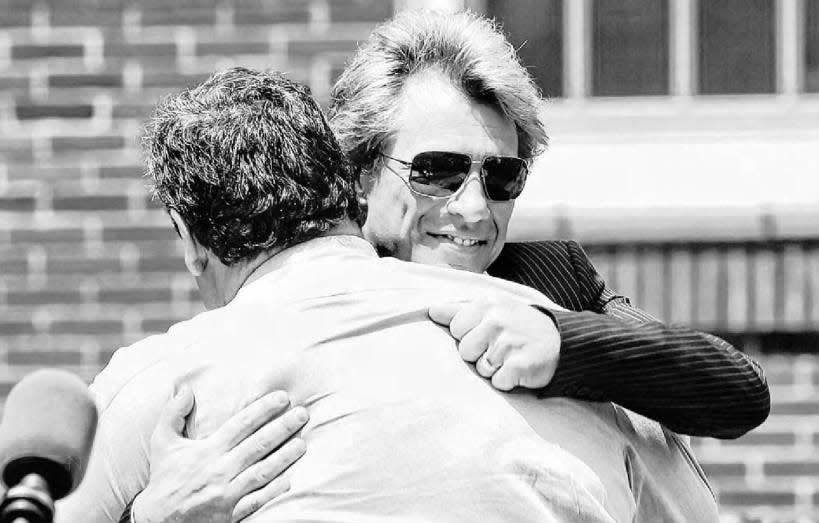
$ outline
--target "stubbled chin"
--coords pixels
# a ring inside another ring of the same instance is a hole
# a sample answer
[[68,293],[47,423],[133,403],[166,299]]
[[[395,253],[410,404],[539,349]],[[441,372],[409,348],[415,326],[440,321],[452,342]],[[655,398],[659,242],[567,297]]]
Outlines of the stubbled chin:
[[435,241],[435,237],[430,237],[431,241],[423,245],[417,245],[413,251],[412,261],[426,264],[439,265],[445,265],[456,269],[474,272],[484,272],[484,259],[488,253],[489,245],[481,244],[470,247],[460,246],[448,241]]

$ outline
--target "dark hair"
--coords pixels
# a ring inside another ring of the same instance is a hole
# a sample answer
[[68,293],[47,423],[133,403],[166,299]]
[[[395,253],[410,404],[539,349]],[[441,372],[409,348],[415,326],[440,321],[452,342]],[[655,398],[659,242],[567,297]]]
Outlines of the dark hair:
[[144,137],[148,176],[152,177],[153,193],[168,209],[177,211],[197,241],[228,266],[275,247],[285,247],[317,237],[348,218],[356,221],[359,211],[355,196],[352,171],[321,111],[307,87],[287,79],[279,73],[234,68],[216,73],[199,86],[168,97],[157,106]]
[[378,159],[380,150],[393,133],[401,93],[408,78],[415,74],[429,70],[438,70],[471,99],[495,107],[515,124],[518,137],[518,155],[525,159],[533,158],[545,149],[548,138],[539,115],[542,100],[538,88],[519,60],[516,51],[493,21],[468,11],[455,14],[423,10],[406,10],[377,27],[355,54],[337,81],[331,93],[330,123],[343,149],[357,169],[370,170]]

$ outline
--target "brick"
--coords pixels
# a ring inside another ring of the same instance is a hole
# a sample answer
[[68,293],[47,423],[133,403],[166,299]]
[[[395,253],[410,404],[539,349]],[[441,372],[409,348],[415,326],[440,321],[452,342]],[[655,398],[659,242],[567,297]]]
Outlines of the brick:
[[104,57],[126,58],[145,57],[164,57],[176,55],[176,43],[138,43],[112,42],[106,41],[104,45]]
[[215,22],[215,11],[211,9],[183,8],[177,8],[172,10],[162,9],[142,9],[141,24],[145,26],[188,25],[213,25]]
[[758,430],[750,432],[737,440],[727,440],[721,443],[727,446],[742,446],[753,447],[765,445],[770,446],[792,446],[796,444],[796,435],[791,432],[762,432]]
[[93,274],[105,272],[119,272],[121,269],[120,259],[86,259],[56,258],[48,258],[46,264],[46,271],[49,273],[72,274]]
[[139,263],[139,271],[144,272],[179,272],[184,271],[184,264],[182,259],[176,257],[172,258],[160,258],[153,257],[149,258],[140,258]]
[[15,9],[3,9],[2,14],[0,17],[0,27],[18,27],[29,26],[31,23],[31,12],[29,9],[21,8]]
[[33,158],[33,148],[31,140],[27,138],[2,138],[0,141],[0,159],[4,158],[8,161],[18,163],[30,162]]
[[183,320],[182,318],[174,319],[167,318],[169,319],[146,319],[141,322],[141,329],[144,333],[149,334],[162,333],[167,332],[168,329],[175,324]]
[[49,242],[78,242],[84,240],[84,232],[80,229],[48,229],[42,230],[20,229],[11,230],[11,239],[12,243],[22,242],[39,244]]
[[59,211],[74,211],[83,210],[87,211],[116,210],[128,209],[128,198],[125,196],[82,196],[80,197],[68,197],[54,198],[52,201],[52,209]]
[[728,506],[747,507],[755,505],[782,506],[794,505],[795,501],[795,494],[791,492],[751,491],[720,491],[718,498],[720,506]]
[[140,227],[118,228],[105,228],[103,231],[103,241],[109,242],[114,241],[125,241],[129,242],[134,241],[169,240],[174,240],[176,236],[171,224],[170,218],[168,218],[168,227]]
[[204,42],[196,44],[196,55],[233,55],[256,54],[266,54],[270,52],[270,47],[268,42]]
[[210,73],[198,73],[188,74],[173,72],[148,72],[146,71],[143,78],[143,87],[148,88],[172,88],[178,90],[183,87],[191,87],[200,84],[210,76]]
[[151,114],[156,104],[149,103],[143,104],[125,104],[118,104],[113,107],[112,114],[112,118],[117,119],[135,119],[143,121],[147,119]]
[[746,466],[742,463],[703,463],[701,465],[707,477],[711,479],[718,477],[740,477],[744,476],[746,472]]
[[0,195],[0,211],[27,212],[31,212],[35,206],[35,201],[33,197],[4,197]]
[[145,172],[145,168],[142,166],[101,166],[99,170],[99,177],[103,179],[115,179],[119,178],[134,179],[138,179],[142,178]]
[[309,9],[309,4],[300,0],[285,0],[277,2],[271,2],[263,0],[239,0],[234,3],[234,23],[238,25],[269,25],[285,23],[293,24],[298,23],[306,24],[310,20]]
[[[176,0],[173,5],[175,9],[178,8],[188,9],[193,8],[204,8],[213,9],[218,6],[224,4],[224,0]],[[154,10],[167,11],[168,5],[166,0],[141,0],[139,3],[140,7],[147,10],[153,9]]]
[[99,149],[116,149],[125,147],[125,139],[121,136],[112,136],[73,137],[56,137],[52,138],[52,148],[55,152],[74,151],[91,151]]
[[52,322],[50,332],[53,335],[65,334],[72,335],[116,334],[122,332],[123,328],[122,322],[110,320],[90,320],[86,321],[76,320],[62,320]]
[[773,415],[794,415],[815,416],[819,415],[819,401],[787,401],[780,400],[772,402],[771,413]]
[[60,27],[61,26],[85,26],[92,25],[95,27],[119,25],[122,21],[122,10],[118,8],[111,8],[110,6],[98,5],[91,8],[83,6],[77,6],[76,1],[72,1],[70,6],[53,6],[49,15],[49,21],[52,26]]
[[33,180],[43,183],[50,183],[57,180],[68,179],[79,180],[83,174],[82,169],[76,167],[63,164],[55,166],[41,165],[17,165],[8,171],[8,175],[11,180]]
[[8,275],[15,274],[24,274],[28,272],[28,262],[24,259],[6,259],[0,258],[0,274]]
[[113,290],[101,290],[98,297],[99,302],[104,303],[119,303],[126,304],[158,302],[167,302],[171,301],[172,293],[170,289],[145,289],[131,288],[133,289]]
[[21,120],[26,120],[50,118],[72,119],[79,118],[91,118],[93,115],[93,107],[89,104],[59,105],[61,104],[47,104],[29,105],[25,104],[16,106],[16,117]]
[[13,93],[17,92],[22,93],[27,93],[29,89],[29,81],[28,77],[20,76],[12,76],[8,74],[0,75],[0,91],[8,93]]
[[19,44],[12,46],[11,53],[12,59],[25,60],[32,60],[50,58],[78,58],[84,56],[84,50],[82,45],[41,45]]
[[40,305],[63,304],[82,303],[82,298],[81,293],[77,290],[61,290],[57,291],[51,290],[44,290],[44,291],[10,292],[6,295],[6,301],[8,305]]
[[781,476],[804,476],[819,477],[819,462],[815,461],[803,462],[793,461],[787,462],[770,462],[763,465],[763,470],[766,475]]
[[59,366],[72,365],[78,365],[82,364],[83,358],[83,353],[76,351],[42,351],[33,350],[29,351],[9,351],[7,356],[9,365]]
[[290,42],[288,46],[288,54],[293,57],[299,57],[312,56],[325,53],[347,53],[351,54],[356,50],[358,43],[354,40],[346,40],[295,40]]
[[5,336],[24,335],[33,334],[36,332],[33,325],[30,321],[8,321],[0,320],[0,336]]
[[333,0],[330,4],[330,13],[331,21],[336,22],[381,22],[393,15],[393,11],[392,2],[388,2],[381,0]]
[[122,87],[123,83],[122,75],[117,73],[109,73],[107,74],[53,74],[49,76],[48,83],[50,88],[104,88],[106,89]]

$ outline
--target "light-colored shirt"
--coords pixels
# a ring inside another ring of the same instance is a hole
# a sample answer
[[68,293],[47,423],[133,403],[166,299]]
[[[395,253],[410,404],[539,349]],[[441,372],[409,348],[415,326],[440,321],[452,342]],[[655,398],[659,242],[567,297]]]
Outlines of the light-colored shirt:
[[209,435],[231,415],[266,391],[287,389],[294,404],[306,405],[311,417],[302,434],[309,451],[289,469],[290,491],[269,503],[247,521],[332,522],[611,522],[610,496],[597,474],[574,454],[539,435],[514,407],[461,360],[449,331],[428,320],[427,307],[440,301],[498,298],[556,308],[547,298],[529,288],[477,274],[378,258],[369,243],[355,237],[328,237],[307,242],[278,254],[265,264],[261,276],[244,286],[230,304],[174,326],[168,332],[120,350],[91,386],[101,410],[97,440],[84,484],[58,508],[59,521],[116,522],[125,504],[147,485],[149,440],[159,413],[176,384],[188,383],[197,399],[188,434],[193,438]]

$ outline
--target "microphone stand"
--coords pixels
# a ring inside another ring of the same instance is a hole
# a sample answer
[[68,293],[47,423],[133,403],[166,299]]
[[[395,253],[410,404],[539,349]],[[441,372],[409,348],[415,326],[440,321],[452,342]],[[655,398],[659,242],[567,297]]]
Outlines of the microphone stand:
[[53,523],[54,509],[54,503],[46,480],[37,473],[29,473],[18,483],[10,488],[5,494],[0,504],[0,523]]

